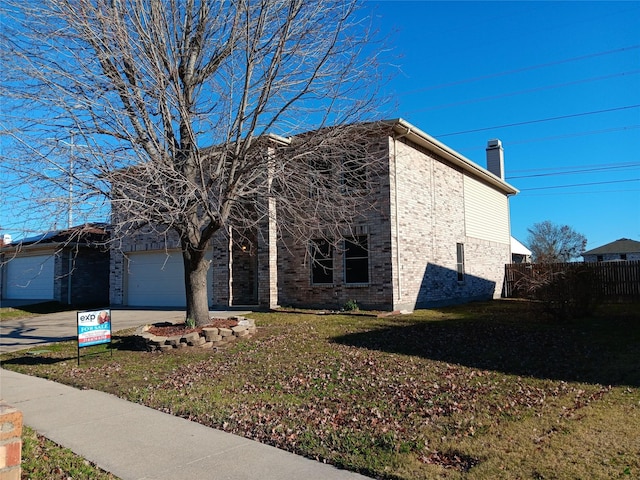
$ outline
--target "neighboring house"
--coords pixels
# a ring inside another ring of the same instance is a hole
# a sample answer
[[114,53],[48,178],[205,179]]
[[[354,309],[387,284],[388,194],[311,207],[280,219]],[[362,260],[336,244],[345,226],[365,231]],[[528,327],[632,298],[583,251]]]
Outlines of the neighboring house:
[[512,263],[531,263],[532,252],[525,246],[515,238],[511,236],[511,249]]
[[49,300],[71,305],[107,305],[109,300],[109,253],[105,247],[108,237],[108,233],[104,224],[89,224],[52,232],[20,240],[3,246],[0,251],[0,298],[4,300]]
[[[385,130],[370,147],[385,154],[385,172],[375,191],[377,206],[352,231],[353,236],[341,242],[338,249],[318,242],[315,262],[309,260],[309,247],[285,237],[277,239],[273,221],[255,239],[256,249],[231,246],[228,232],[220,232],[214,237],[209,255],[213,265],[208,278],[210,307],[248,305],[273,308],[277,306],[338,307],[353,299],[362,307],[389,310],[403,310],[498,297],[502,290],[505,264],[511,262],[509,197],[518,191],[504,180],[503,150],[499,140],[489,141],[486,170],[402,119],[384,122]],[[159,236],[148,229],[123,240],[121,249],[111,251],[111,305],[150,306],[184,306],[185,300],[181,256],[176,238]]]
[[599,262],[640,260],[640,241],[623,238],[604,245],[584,252],[582,255],[585,262]]

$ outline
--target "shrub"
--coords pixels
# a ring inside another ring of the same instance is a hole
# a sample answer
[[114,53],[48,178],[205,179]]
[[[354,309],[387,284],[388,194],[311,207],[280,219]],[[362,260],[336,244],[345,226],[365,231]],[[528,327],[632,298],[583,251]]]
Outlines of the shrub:
[[594,271],[581,264],[534,264],[532,268],[530,275],[526,275],[518,280],[518,289],[523,293],[525,297],[537,301],[544,313],[549,315],[559,322],[587,316],[593,312],[599,302],[598,297],[595,293],[594,285],[596,280]]
[[356,300],[350,299],[352,300],[349,300],[344,304],[343,309],[345,311],[355,311],[359,310],[359,307]]

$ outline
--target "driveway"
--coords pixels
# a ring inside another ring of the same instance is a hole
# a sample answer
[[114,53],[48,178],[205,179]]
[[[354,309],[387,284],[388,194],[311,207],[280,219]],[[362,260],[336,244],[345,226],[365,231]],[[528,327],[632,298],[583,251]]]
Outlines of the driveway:
[[[69,311],[40,315],[35,317],[12,320],[4,320],[0,322],[0,353],[6,353],[37,346],[42,346],[66,340],[73,340],[77,338],[77,316],[76,311]],[[163,322],[179,322],[184,321],[184,310],[137,310],[125,309],[121,310],[111,309],[112,332],[134,327],[150,323]],[[219,318],[236,315],[240,315],[248,312],[240,312],[214,311],[211,315]]]

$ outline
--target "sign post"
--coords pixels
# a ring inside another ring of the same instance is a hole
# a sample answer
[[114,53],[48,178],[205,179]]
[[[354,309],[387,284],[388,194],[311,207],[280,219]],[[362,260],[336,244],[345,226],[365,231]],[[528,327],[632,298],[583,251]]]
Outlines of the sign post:
[[102,344],[111,342],[111,313],[110,309],[103,309],[101,310],[77,312],[78,350],[78,367],[80,364],[80,348]]

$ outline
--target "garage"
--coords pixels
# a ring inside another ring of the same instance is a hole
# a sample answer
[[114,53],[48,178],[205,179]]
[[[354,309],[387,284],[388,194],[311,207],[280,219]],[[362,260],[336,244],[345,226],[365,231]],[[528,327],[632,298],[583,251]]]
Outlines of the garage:
[[34,299],[49,300],[54,299],[54,271],[55,259],[53,255],[34,255],[14,258],[6,264],[6,277],[5,298],[10,299]]
[[[128,258],[127,285],[126,289],[127,297],[126,303],[130,306],[145,307],[186,307],[186,301],[182,257],[181,251],[174,251],[147,252],[129,253]],[[211,272],[208,279],[208,289],[211,284]]]

